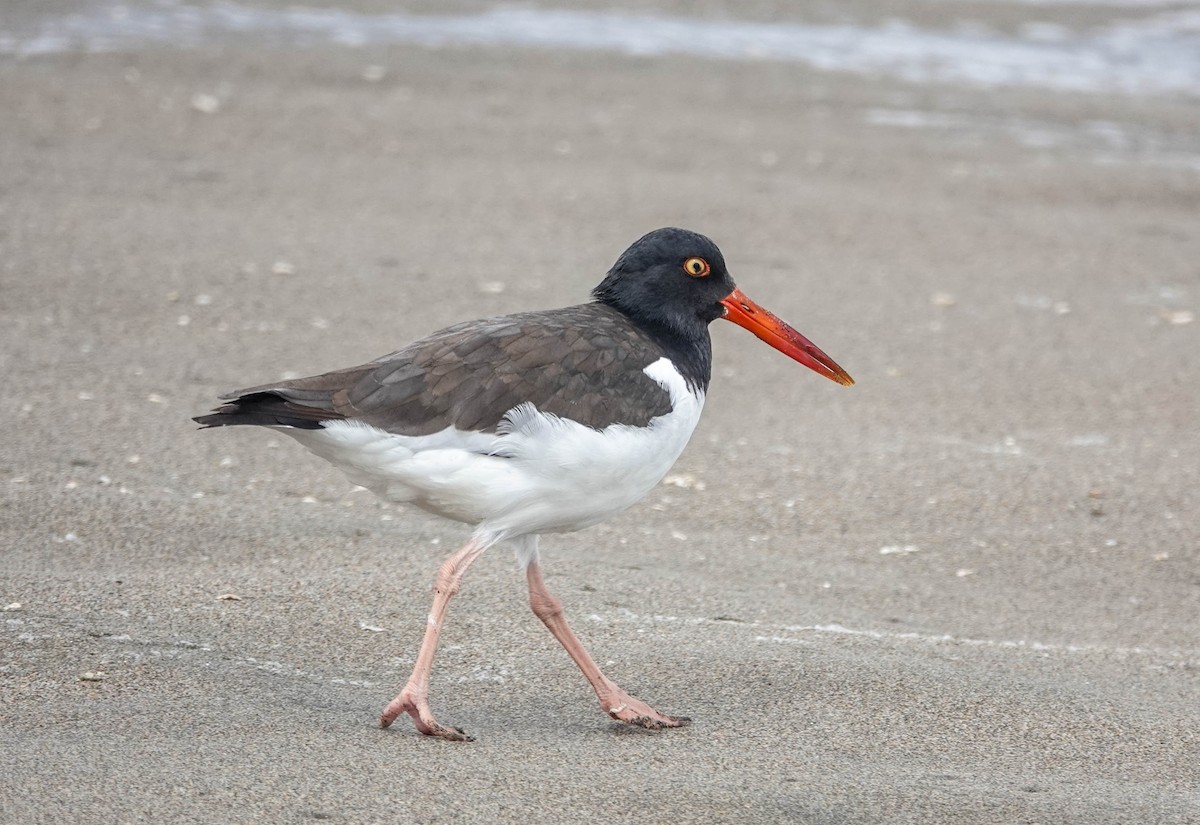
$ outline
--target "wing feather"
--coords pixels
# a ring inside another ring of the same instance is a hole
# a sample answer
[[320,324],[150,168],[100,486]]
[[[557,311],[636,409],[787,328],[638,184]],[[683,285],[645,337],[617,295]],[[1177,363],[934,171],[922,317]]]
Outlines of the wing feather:
[[367,364],[309,377],[251,387],[221,397],[230,402],[196,421],[208,427],[240,423],[318,427],[323,420],[355,419],[388,431],[408,435],[427,435],[452,426],[460,430],[495,432],[508,412],[523,403],[598,429],[617,423],[641,426],[671,410],[669,394],[642,370],[666,353],[659,344],[620,313],[604,305],[596,303],[552,311],[520,314],[456,325]]

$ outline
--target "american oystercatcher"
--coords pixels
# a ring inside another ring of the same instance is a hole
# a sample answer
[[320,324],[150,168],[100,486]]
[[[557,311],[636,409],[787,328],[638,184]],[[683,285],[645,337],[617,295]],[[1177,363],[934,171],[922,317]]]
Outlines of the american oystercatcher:
[[648,233],[627,249],[593,291],[593,303],[467,322],[442,330],[367,364],[305,378],[275,382],[230,393],[213,413],[193,419],[205,427],[256,425],[279,429],[342,470],[351,480],[390,501],[409,503],[440,516],[474,525],[470,540],[441,565],[423,640],[412,676],[380,716],[384,728],[407,712],[422,734],[468,741],[462,730],[437,723],[428,700],[432,663],[447,608],[470,565],[496,542],[513,541],[526,572],[531,607],[583,671],[609,717],[650,730],[685,725],[689,719],[666,715],[630,695],[605,676],[567,624],[561,602],[547,591],[539,566],[538,535],[574,531],[601,522],[637,502],[659,482],[682,452],[699,418],[712,371],[709,323],[721,317],[748,329],[766,343],[831,380],[850,386],[852,378],[809,340],[737,290],[718,247],[704,235],[668,227]]

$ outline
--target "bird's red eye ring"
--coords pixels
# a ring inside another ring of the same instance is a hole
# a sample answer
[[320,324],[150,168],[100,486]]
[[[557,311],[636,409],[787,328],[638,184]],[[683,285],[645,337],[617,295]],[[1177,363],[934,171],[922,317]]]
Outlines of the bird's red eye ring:
[[693,257],[686,260],[683,265],[685,272],[692,277],[704,277],[710,274],[711,270],[709,263],[701,257]]

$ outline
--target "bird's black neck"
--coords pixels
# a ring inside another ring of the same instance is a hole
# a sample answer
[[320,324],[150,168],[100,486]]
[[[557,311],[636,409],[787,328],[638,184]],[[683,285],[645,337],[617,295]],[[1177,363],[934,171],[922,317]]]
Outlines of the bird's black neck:
[[601,298],[600,302],[614,310],[626,319],[638,330],[658,346],[681,374],[690,389],[707,392],[711,377],[712,355],[711,339],[707,325],[698,318],[678,319],[675,325],[659,317],[650,318],[622,307],[616,307]]

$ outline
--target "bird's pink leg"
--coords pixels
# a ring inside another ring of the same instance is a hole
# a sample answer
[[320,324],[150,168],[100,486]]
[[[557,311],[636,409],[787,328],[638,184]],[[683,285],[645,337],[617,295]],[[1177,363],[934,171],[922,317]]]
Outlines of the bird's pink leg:
[[461,729],[440,725],[433,716],[428,699],[431,668],[439,639],[440,631],[450,599],[459,591],[462,578],[469,566],[489,545],[477,542],[474,538],[442,564],[436,577],[435,593],[424,636],[413,672],[403,689],[389,704],[381,715],[380,723],[383,728],[389,727],[402,713],[409,713],[420,733],[456,741],[472,741]]
[[684,726],[691,721],[686,717],[672,717],[659,712],[645,702],[631,696],[605,676],[570,628],[565,618],[562,603],[547,590],[536,558],[527,567],[530,601],[532,610],[563,646],[593,687],[604,711],[612,718],[636,726],[649,729]]

